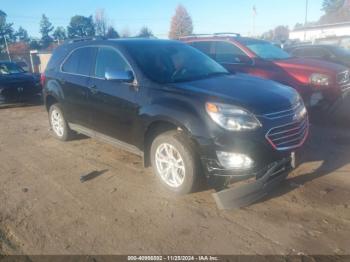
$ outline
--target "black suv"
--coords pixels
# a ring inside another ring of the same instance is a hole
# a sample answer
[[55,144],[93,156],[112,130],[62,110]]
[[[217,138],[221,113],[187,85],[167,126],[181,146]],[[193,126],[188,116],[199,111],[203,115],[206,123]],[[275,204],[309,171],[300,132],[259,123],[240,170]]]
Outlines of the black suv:
[[[43,76],[44,88],[44,98],[54,136],[64,141],[70,138],[73,131],[97,138],[143,156],[145,166],[152,165],[157,176],[163,185],[170,190],[181,194],[190,192],[197,186],[200,177],[206,177],[208,181],[217,187],[218,181],[224,184],[225,189],[215,194],[218,204],[223,208],[235,206],[255,200],[266,192],[273,185],[287,176],[296,148],[302,146],[308,134],[309,124],[306,110],[300,97],[295,90],[274,82],[242,74],[231,74],[219,64],[198,50],[180,42],[164,40],[122,39],[118,40],[96,40],[78,41],[62,45],[56,49]],[[244,192],[249,193],[249,200],[242,198],[242,190],[228,189],[228,182],[239,181],[244,179],[254,179],[253,185],[249,184]]]

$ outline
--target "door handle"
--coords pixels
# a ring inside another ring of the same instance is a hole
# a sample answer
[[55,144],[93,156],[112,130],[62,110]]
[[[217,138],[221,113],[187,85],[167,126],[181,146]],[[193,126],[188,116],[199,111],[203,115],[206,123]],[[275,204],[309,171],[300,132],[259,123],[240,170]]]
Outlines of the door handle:
[[98,93],[98,89],[96,85],[92,85],[94,86],[89,87],[90,92],[93,94],[97,94]]

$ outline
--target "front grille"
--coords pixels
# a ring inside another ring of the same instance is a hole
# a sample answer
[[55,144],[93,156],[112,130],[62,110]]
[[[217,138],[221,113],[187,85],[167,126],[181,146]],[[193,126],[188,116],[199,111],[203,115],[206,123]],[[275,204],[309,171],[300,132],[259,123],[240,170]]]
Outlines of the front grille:
[[349,84],[350,78],[350,73],[347,69],[346,71],[344,71],[340,73],[338,73],[337,78],[337,80],[338,84],[342,86],[345,85]]
[[342,91],[346,91],[350,89],[350,82],[349,82],[347,83],[346,83],[342,85],[340,85],[340,87]]
[[307,114],[305,117],[297,121],[290,124],[285,125],[273,128],[267,133],[266,138],[269,142],[275,149],[280,151],[285,150],[291,149],[299,147],[303,144],[307,137],[309,129],[309,124]]
[[294,106],[288,109],[282,111],[266,114],[263,116],[269,119],[274,120],[290,116],[294,116],[296,112],[299,112],[305,108],[305,107],[303,103],[304,102],[298,101]]

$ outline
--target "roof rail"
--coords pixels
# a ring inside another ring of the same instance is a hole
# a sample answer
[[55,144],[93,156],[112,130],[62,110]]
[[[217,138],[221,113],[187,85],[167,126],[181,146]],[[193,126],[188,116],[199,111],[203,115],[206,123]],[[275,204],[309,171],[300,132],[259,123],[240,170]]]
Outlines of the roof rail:
[[225,33],[220,33],[204,34],[193,34],[186,36],[180,37],[180,39],[183,39],[197,37],[202,37],[219,36],[233,36],[238,37],[242,36],[238,33],[234,33],[224,32]]
[[221,32],[217,33],[214,33],[214,35],[221,36],[227,35],[232,36],[240,37],[241,35],[242,34],[231,32]]
[[92,37],[88,37],[74,38],[65,40],[64,44],[65,43],[73,43],[86,41],[101,40],[105,40],[108,38],[101,36],[96,36]]

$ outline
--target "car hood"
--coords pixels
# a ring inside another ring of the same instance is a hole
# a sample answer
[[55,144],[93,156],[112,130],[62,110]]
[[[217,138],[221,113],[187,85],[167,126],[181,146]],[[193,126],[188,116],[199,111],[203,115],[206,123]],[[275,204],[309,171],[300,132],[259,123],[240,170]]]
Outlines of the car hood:
[[298,102],[299,96],[295,90],[291,88],[270,80],[267,80],[244,74],[235,74],[231,75],[227,75],[200,80],[182,83],[176,83],[176,88],[184,89],[187,94],[198,93],[208,96],[208,101],[217,101],[234,104],[245,108],[256,114],[266,114],[287,109]]
[[292,58],[284,60],[278,60],[274,61],[275,64],[287,70],[289,69],[293,70],[294,69],[301,70],[306,72],[325,73],[338,73],[346,70],[347,68],[339,64],[335,64],[335,63],[306,58],[300,58],[294,57],[296,58]]

